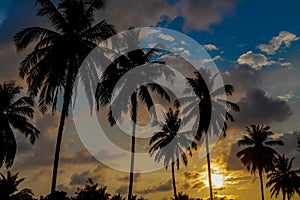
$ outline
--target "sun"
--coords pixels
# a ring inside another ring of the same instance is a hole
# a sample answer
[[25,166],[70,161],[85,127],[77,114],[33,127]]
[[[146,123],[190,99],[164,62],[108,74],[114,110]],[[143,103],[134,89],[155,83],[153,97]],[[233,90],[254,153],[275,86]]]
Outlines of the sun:
[[[225,179],[224,175],[220,174],[211,174],[213,186],[215,188],[219,188],[224,187],[224,179]],[[204,180],[205,185],[208,187],[209,187],[209,185],[208,180]]]

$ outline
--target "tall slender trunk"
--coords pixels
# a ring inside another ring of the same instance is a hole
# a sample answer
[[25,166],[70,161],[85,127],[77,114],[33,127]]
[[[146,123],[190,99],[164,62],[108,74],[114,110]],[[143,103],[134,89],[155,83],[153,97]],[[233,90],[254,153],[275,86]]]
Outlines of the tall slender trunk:
[[205,140],[206,150],[207,160],[208,176],[209,189],[210,193],[210,199],[213,200],[213,192],[212,183],[211,174],[210,159],[209,147],[208,140],[208,133],[205,133]]
[[135,151],[135,134],[137,118],[137,94],[138,93],[134,92],[131,97],[132,113],[132,130],[131,153],[130,173],[129,185],[128,196],[128,200],[131,200],[132,198],[133,183],[134,175],[134,169]]
[[52,179],[51,190],[51,194],[54,194],[56,189],[56,185],[58,169],[59,160],[61,144],[62,140],[63,132],[65,121],[67,114],[70,100],[66,97],[64,97],[63,107],[62,110],[60,118],[60,122],[58,130],[56,146],[55,153],[53,170]]
[[262,170],[259,170],[260,183],[261,189],[261,194],[262,200],[264,200],[264,189],[263,182],[263,178],[262,174],[263,174]]
[[174,197],[175,200],[178,200],[176,188],[175,174],[174,169],[174,163],[173,161],[171,165],[172,171],[172,179],[173,183]]
[[283,194],[283,200],[287,199],[286,198],[286,194],[284,192]]
[[[51,192],[52,196],[55,193],[56,187],[58,169],[60,152],[64,127],[65,123],[65,120],[68,114],[69,107],[71,100],[74,84],[75,79],[78,73],[79,68],[74,67],[70,67],[68,70],[63,100],[63,105],[60,118],[60,122],[57,135],[57,139],[55,153],[53,171],[52,177]],[[77,66],[75,65],[69,65],[72,66]]]

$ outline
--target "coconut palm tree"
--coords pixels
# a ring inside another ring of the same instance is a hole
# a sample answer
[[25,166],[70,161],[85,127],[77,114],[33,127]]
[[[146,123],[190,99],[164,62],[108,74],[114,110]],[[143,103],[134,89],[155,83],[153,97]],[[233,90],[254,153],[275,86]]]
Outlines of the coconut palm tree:
[[281,156],[279,155],[275,160],[274,164],[274,168],[272,170],[267,176],[268,181],[266,185],[266,186],[270,188],[271,196],[272,198],[275,194],[276,199],[281,190],[281,192],[283,197],[283,200],[287,199],[290,200],[292,196],[296,193],[300,196],[300,178],[298,174],[300,173],[300,170],[292,170],[292,165],[294,158],[290,160],[283,155]]
[[237,155],[241,160],[241,161],[252,174],[256,174],[255,173],[257,169],[259,174],[260,179],[261,193],[262,200],[264,200],[263,172],[269,172],[273,167],[273,163],[275,159],[278,154],[271,146],[278,145],[283,145],[283,142],[279,140],[270,140],[270,138],[274,133],[270,131],[270,127],[265,125],[251,125],[250,127],[246,127],[247,135],[244,135],[242,139],[237,142],[240,147],[242,145],[249,146],[244,149],[238,152]]
[[[212,75],[211,71],[207,69],[201,68],[195,72],[194,71],[195,77],[191,78],[187,78],[187,85],[184,94],[192,94],[191,96],[187,96],[183,97],[176,101],[175,105],[178,106],[181,104],[187,104],[183,110],[186,115],[184,118],[184,124],[188,123],[192,118],[196,118],[193,130],[197,132],[196,139],[201,141],[203,133],[205,136],[205,143],[207,159],[208,177],[209,186],[210,194],[210,199],[213,199],[213,193],[210,162],[209,138],[212,134],[219,135],[221,131],[225,137],[228,126],[227,121],[234,121],[233,117],[230,113],[230,111],[238,112],[240,109],[238,105],[228,100],[224,99],[224,94],[232,96],[235,88],[231,85],[224,85],[223,87],[215,88],[215,80],[218,74]],[[213,115],[214,117],[213,121],[210,120]]]
[[18,173],[14,175],[12,175],[10,171],[7,171],[7,176],[5,177],[6,176],[1,173],[0,174],[0,199],[5,200],[33,200],[33,194],[31,190],[26,188],[27,189],[23,189],[19,193],[17,188],[19,184],[25,180],[24,178],[18,179]]
[[[96,95],[97,109],[101,107],[109,106],[108,119],[112,127],[116,124],[116,120],[122,121],[121,115],[129,113],[131,114],[132,127],[131,146],[131,154],[130,175],[129,182],[128,199],[132,199],[133,180],[134,170],[134,162],[136,126],[138,119],[138,115],[139,102],[146,105],[152,117],[153,121],[156,121],[156,112],[151,112],[150,108],[154,105],[153,98],[156,95],[160,96],[170,102],[170,98],[164,88],[153,81],[164,75],[167,80],[173,76],[175,73],[163,65],[164,63],[161,57],[164,54],[159,50],[155,48],[147,49],[143,49],[140,47],[139,34],[139,30],[130,28],[124,36],[120,40],[121,49],[128,48],[135,49],[115,59],[107,68],[103,73],[96,90]],[[124,78],[133,71],[136,72],[135,76]],[[137,68],[143,64],[144,68]],[[123,83],[120,85],[117,83],[119,82]],[[112,98],[115,94],[115,97],[112,101]]]
[[32,107],[34,106],[34,102],[31,98],[25,96],[20,98],[16,97],[21,93],[22,87],[16,85],[15,81],[3,82],[5,83],[0,84],[0,134],[0,147],[1,145],[0,154],[0,168],[5,162],[6,168],[11,167],[14,161],[15,156],[17,147],[15,137],[12,128],[16,129],[26,137],[29,137],[30,142],[33,144],[40,133],[28,120],[28,118],[33,118],[34,111]]
[[37,13],[38,16],[47,17],[52,27],[51,29],[40,27],[32,27],[23,29],[14,36],[14,41],[18,51],[22,51],[32,43],[37,41],[33,49],[20,64],[19,75],[27,81],[29,94],[33,96],[39,95],[39,105],[40,109],[44,114],[47,110],[49,105],[51,105],[52,111],[56,111],[58,101],[61,93],[63,100],[60,116],[60,121],[58,129],[53,170],[51,193],[55,192],[60,149],[65,121],[68,114],[75,81],[78,75],[81,64],[84,59],[95,46],[100,42],[115,34],[114,28],[104,20],[94,24],[95,20],[94,15],[95,11],[103,9],[105,4],[105,0],[61,0],[56,7],[50,0],[36,0],[36,4],[41,6]]
[[169,165],[171,165],[172,173],[172,180],[173,184],[174,196],[175,200],[179,200],[178,199],[176,188],[175,174],[174,169],[176,163],[177,170],[179,170],[180,162],[180,156],[185,166],[188,164],[187,154],[186,156],[185,151],[189,151],[189,155],[192,156],[192,149],[196,149],[197,147],[196,143],[193,141],[193,137],[191,138],[192,132],[189,131],[185,132],[179,132],[181,127],[181,120],[179,110],[174,111],[170,108],[166,114],[164,123],[161,123],[161,130],[155,133],[150,140],[150,146],[149,153],[151,157],[156,151],[155,160],[156,162],[160,162],[163,158],[164,165],[167,169]]

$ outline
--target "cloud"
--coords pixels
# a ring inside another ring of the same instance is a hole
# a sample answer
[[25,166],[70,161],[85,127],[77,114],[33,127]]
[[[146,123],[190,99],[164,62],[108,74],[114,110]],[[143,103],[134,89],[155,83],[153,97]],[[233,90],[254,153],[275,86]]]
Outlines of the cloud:
[[214,50],[218,50],[220,49],[213,44],[207,44],[203,46],[204,48],[205,49],[210,51]]
[[219,60],[223,61],[223,58],[219,55],[215,56],[214,58],[208,59],[203,59],[202,62],[203,64],[216,61]]
[[114,191],[118,194],[119,194],[123,195],[127,193],[128,189],[128,186],[127,185],[123,185],[121,186]]
[[[117,178],[118,181],[127,182],[129,181],[129,176],[127,176],[123,177]],[[140,179],[141,175],[140,173],[135,173],[134,178],[134,182],[138,181]]]
[[124,1],[122,0],[112,0],[107,3],[106,8],[101,15],[102,18],[106,19],[113,24],[119,29],[124,30],[131,26],[137,27],[148,26],[154,26],[165,19],[168,23],[177,17],[181,17],[184,19],[183,26],[184,31],[197,30],[208,30],[211,24],[218,23],[222,21],[224,15],[234,7],[234,0],[215,0],[207,1],[185,0],[180,0],[176,3],[171,4],[166,0],[145,0],[141,1],[129,0]]
[[163,39],[167,41],[171,41],[170,42],[174,41],[174,37],[172,37],[172,36],[161,33],[160,35],[159,33],[159,38]]
[[282,122],[288,119],[292,114],[291,108],[286,102],[279,99],[274,98],[268,95],[262,90],[258,88],[249,88],[247,92],[245,97],[236,103],[240,106],[241,110],[240,112],[234,114],[237,122],[233,125],[243,126],[251,124],[262,124],[260,123],[269,124],[275,122]]
[[257,48],[264,52],[268,54],[275,54],[278,49],[282,46],[284,47],[288,47],[290,46],[292,42],[299,40],[299,37],[298,37],[294,34],[287,31],[281,31],[278,36],[274,36],[269,42],[269,44],[261,44],[257,46]]
[[188,172],[184,172],[183,174],[186,179],[192,179],[193,180],[198,178],[202,175],[198,172],[196,171],[186,171]]
[[161,183],[157,186],[151,186],[145,189],[146,190],[137,191],[137,193],[142,194],[146,194],[160,192],[170,191],[172,188],[172,179],[170,179],[165,182]]
[[100,162],[89,153],[85,148],[81,148],[81,149],[77,151],[74,155],[70,156],[64,156],[60,159],[62,163],[69,164],[100,164]]
[[165,16],[171,20],[176,17],[175,7],[170,6],[166,0],[145,0],[141,1],[131,0],[110,0],[107,4],[106,8],[102,11],[101,17],[108,20],[108,22],[113,24],[120,30],[124,30],[131,26],[137,27],[148,26],[155,26],[158,22],[162,21],[164,16]]
[[209,30],[211,24],[215,24],[221,22],[225,14],[233,9],[234,5],[234,0],[212,0],[208,1],[188,0],[181,0],[178,4],[178,5],[180,16],[182,16],[184,20],[183,29],[186,32],[192,30]]
[[70,184],[69,182],[69,184],[73,186],[76,185],[81,185],[85,184],[88,179],[92,177],[91,173],[89,172],[91,171],[85,171],[79,174],[75,173],[71,176]]
[[21,155],[16,160],[14,167],[18,169],[26,169],[43,167],[51,165],[53,161],[54,151],[55,146],[56,142],[56,136],[59,119],[59,115],[46,114],[45,116],[38,116],[36,122],[36,126],[39,130],[41,134],[33,146],[29,144],[24,140],[18,140],[18,146],[21,146],[21,149],[18,150]]
[[286,101],[288,101],[294,97],[295,97],[295,96],[292,91],[290,91],[287,93],[282,95],[276,96],[280,99]]
[[243,54],[238,58],[237,62],[240,64],[246,64],[250,66],[255,69],[261,69],[262,66],[268,66],[276,63],[274,62],[276,61],[272,61],[268,60],[268,58],[262,54],[258,54],[251,52],[253,51],[248,51],[247,53]]

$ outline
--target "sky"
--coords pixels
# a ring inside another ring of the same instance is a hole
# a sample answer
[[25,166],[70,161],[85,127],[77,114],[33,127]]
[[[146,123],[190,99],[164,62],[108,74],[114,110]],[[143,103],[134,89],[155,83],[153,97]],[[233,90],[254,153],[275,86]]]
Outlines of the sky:
[[[300,84],[299,80],[300,68],[300,15],[299,10],[300,2],[296,0],[281,1],[277,0],[270,1],[248,0],[145,0],[141,1],[127,0],[109,0],[105,9],[96,16],[100,19],[105,19],[116,26],[120,32],[131,26],[138,27],[144,27],[151,26],[172,29],[188,36],[200,44],[208,53],[222,74],[223,81],[235,87],[235,92],[231,100],[237,103],[241,108],[240,113],[234,113],[235,122],[231,123],[226,138],[221,137],[212,150],[211,155],[213,174],[213,181],[224,183],[215,185],[217,195],[235,199],[247,200],[260,198],[258,175],[254,176],[244,168],[235,155],[242,148],[237,146],[237,142],[245,133],[245,127],[251,124],[266,124],[271,126],[271,130],[275,133],[274,137],[282,140],[286,146],[275,148],[278,152],[283,153],[290,158],[295,157],[294,168],[300,168],[300,152],[296,150],[297,144],[296,139],[300,134],[299,122],[300,118]],[[108,192],[126,194],[128,182],[128,174],[108,167],[96,160],[86,149],[79,138],[72,115],[67,120],[63,141],[58,178],[58,189],[74,194],[77,187],[81,187],[88,178],[92,178],[99,183],[108,186]],[[30,187],[37,196],[49,193],[56,134],[59,118],[59,113],[42,115],[37,109],[33,123],[38,127],[42,134],[33,147],[21,134],[15,133],[18,143],[17,156],[12,170],[20,173],[20,177],[27,178],[20,187]],[[18,65],[31,49],[17,53],[13,43],[13,35],[24,28],[34,26],[51,27],[46,19],[37,17],[35,14],[38,8],[32,0],[0,0],[0,82],[14,79],[26,88],[26,84],[18,76]],[[189,161],[187,168],[183,166],[176,173],[178,191],[182,191],[193,197],[205,198],[209,196],[206,180],[206,160],[195,154]],[[141,195],[148,199],[168,199],[172,198],[171,170],[160,169],[149,173],[139,173],[135,175],[134,194]],[[103,148],[101,154],[104,159],[115,161],[124,155],[115,155]],[[267,188],[265,192],[265,199],[271,199]]]

